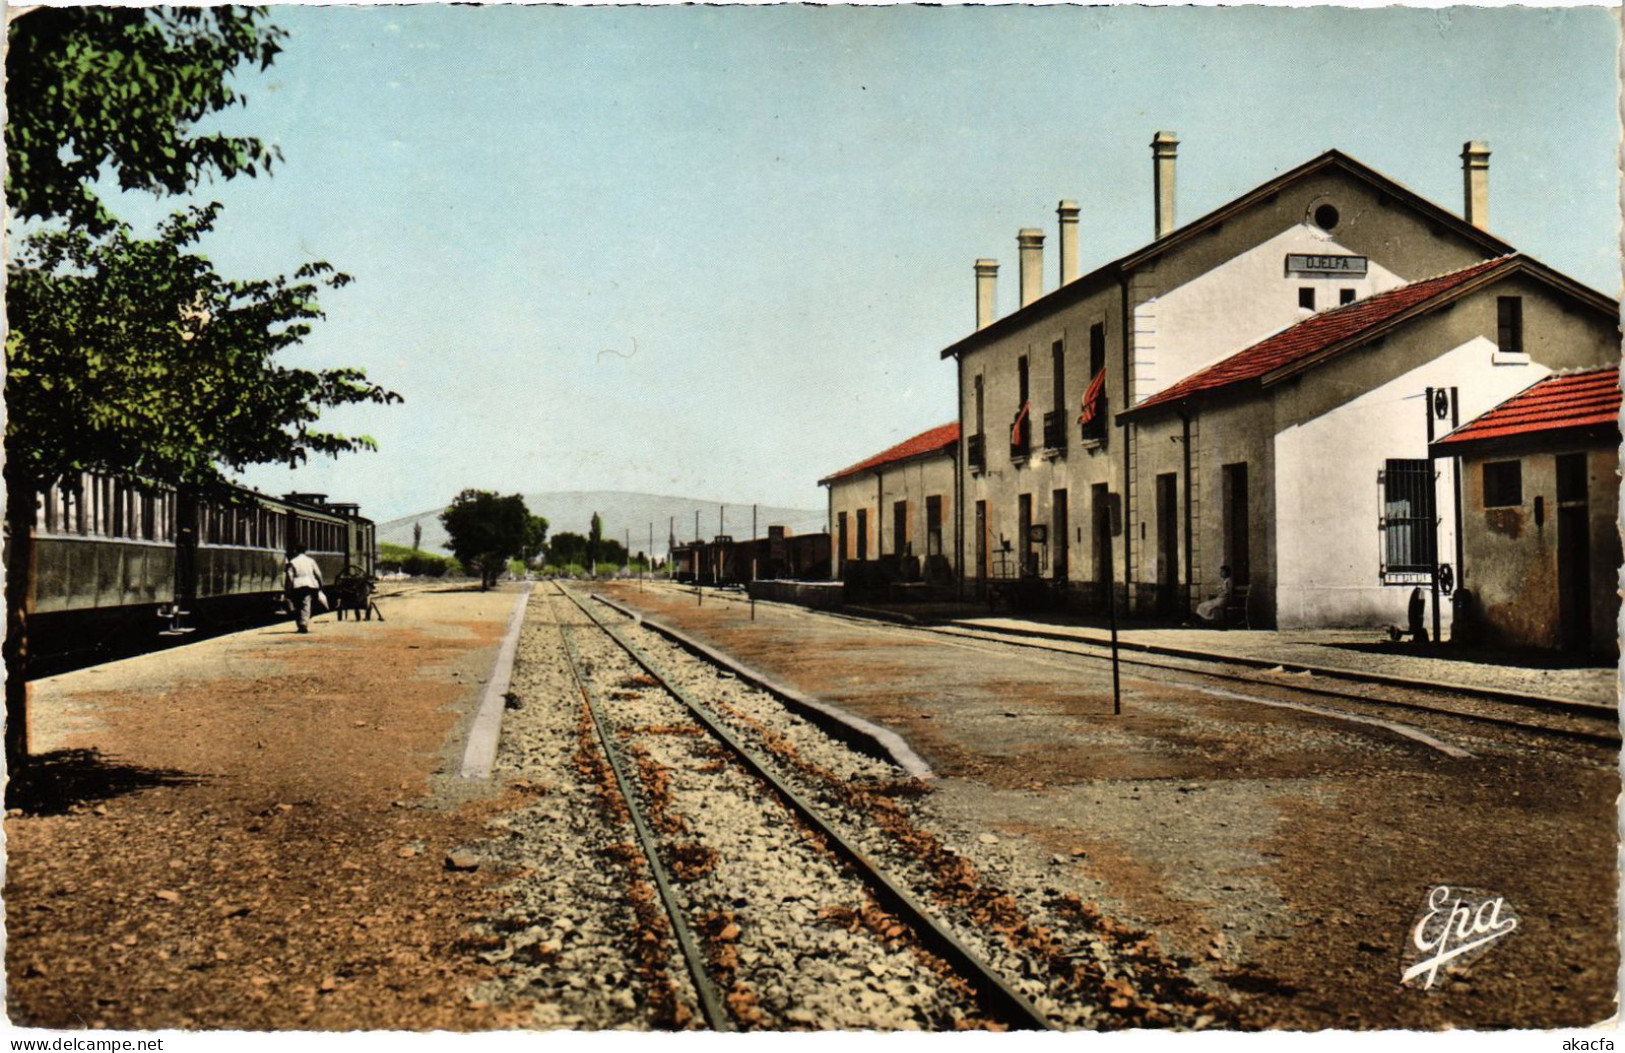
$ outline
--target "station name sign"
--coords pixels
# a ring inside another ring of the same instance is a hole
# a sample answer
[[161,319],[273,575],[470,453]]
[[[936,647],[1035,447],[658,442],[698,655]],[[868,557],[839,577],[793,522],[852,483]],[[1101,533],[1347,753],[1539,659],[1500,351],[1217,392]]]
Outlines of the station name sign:
[[1362,277],[1367,274],[1368,258],[1363,256],[1340,255],[1287,254],[1285,270],[1290,275],[1320,275]]

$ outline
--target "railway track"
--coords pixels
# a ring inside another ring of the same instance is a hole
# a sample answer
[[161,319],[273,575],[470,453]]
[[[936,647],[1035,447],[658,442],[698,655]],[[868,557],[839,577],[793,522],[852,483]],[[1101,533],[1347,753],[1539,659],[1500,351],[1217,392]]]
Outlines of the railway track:
[[[1119,655],[1120,665],[1147,670],[1152,682],[1204,689],[1219,684],[1265,688],[1299,699],[1331,702],[1359,715],[1395,711],[1444,722],[1458,722],[1513,731],[1538,737],[1618,749],[1622,745],[1617,708],[1530,696],[1521,700],[1475,696],[1453,691],[1451,687],[1398,686],[1388,677],[1366,677],[1356,671],[1338,671],[1336,679],[1348,687],[1333,687],[1314,671],[1263,667],[1263,662],[1158,655],[1127,649]],[[929,633],[954,640],[967,647],[969,641],[1004,649],[1026,649],[1110,664],[1110,644],[1085,638],[1067,640],[958,626],[903,626],[859,618],[880,632]],[[1196,681],[1174,679],[1168,674],[1182,674]]]
[[[695,878],[728,869],[727,851],[777,857],[804,877],[823,883],[822,898],[853,897],[850,882],[861,882],[851,926],[837,929],[850,964],[822,967],[828,976],[872,974],[899,976],[899,989],[918,994],[920,1023],[933,1027],[978,1025],[1018,1029],[1052,1029],[1054,1023],[942,922],[931,909],[848,838],[807,795],[775,772],[776,765],[744,742],[717,713],[673,680],[644,650],[561,585],[551,600],[571,604],[580,619],[559,625],[570,666],[667,917],[702,1018],[710,1028],[721,1031],[786,1025],[736,979],[740,943],[750,941],[725,895]],[[722,820],[684,785],[698,778],[724,783],[725,809],[739,813]],[[806,961],[822,957],[820,932],[831,928],[793,919],[779,928],[807,941]],[[825,906],[821,921],[842,920],[839,910]],[[802,994],[797,1003],[817,1006],[818,995]]]
[[[1406,688],[1365,680],[1351,672],[1346,679],[1362,686],[1357,690],[1303,682],[1314,675],[1281,667],[1280,672],[1223,660],[1154,657],[1132,652],[1118,657],[1121,665],[1156,671],[1149,679],[1166,684],[1199,685],[1167,676],[1170,672],[1224,684],[1243,684],[1313,700],[1329,700],[1343,706],[1354,705],[1357,709],[1394,711],[1499,728],[1551,738],[1617,748],[1621,745],[1617,711],[1606,707],[1554,706],[1542,698],[1519,703],[1452,694],[1449,688]],[[924,630],[949,637],[1074,656],[1106,664],[1112,662],[1109,645],[1087,640],[1070,641],[1044,640],[958,627],[930,627]]]

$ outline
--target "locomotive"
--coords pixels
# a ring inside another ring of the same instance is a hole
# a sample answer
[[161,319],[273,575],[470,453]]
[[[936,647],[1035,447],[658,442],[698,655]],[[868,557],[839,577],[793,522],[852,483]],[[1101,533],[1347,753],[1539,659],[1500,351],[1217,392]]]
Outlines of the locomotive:
[[238,487],[208,498],[191,492],[138,485],[118,478],[85,474],[77,487],[54,484],[39,496],[32,533],[33,584],[26,599],[30,654],[42,657],[128,649],[158,642],[161,638],[274,619],[282,593],[285,555],[294,544],[303,544],[320,565],[325,583],[372,578],[376,554],[375,525],[353,504],[329,503],[322,494],[295,493],[276,498]]

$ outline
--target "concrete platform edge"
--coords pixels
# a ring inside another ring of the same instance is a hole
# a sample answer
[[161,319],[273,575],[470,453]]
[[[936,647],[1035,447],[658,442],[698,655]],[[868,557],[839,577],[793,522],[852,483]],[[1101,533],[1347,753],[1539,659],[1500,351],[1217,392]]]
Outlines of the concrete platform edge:
[[508,620],[504,635],[471,725],[459,773],[461,779],[489,780],[494,764],[500,736],[501,724],[506,708],[506,697],[511,681],[519,634],[533,586],[527,582],[523,587]]
[[912,777],[924,780],[937,778],[930,766],[896,733],[848,712],[832,704],[810,697],[683,633],[601,594],[593,593],[591,597],[680,645],[733,672],[743,680],[779,698],[841,740],[899,766]]

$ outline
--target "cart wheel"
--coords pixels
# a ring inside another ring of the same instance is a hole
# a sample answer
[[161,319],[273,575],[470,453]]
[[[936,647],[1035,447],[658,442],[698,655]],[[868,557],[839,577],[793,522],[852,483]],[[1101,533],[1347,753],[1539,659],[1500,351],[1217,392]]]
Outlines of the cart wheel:
[[337,585],[359,580],[364,581],[370,580],[370,576],[364,568],[358,565],[352,564],[346,566],[340,573],[333,584]]

